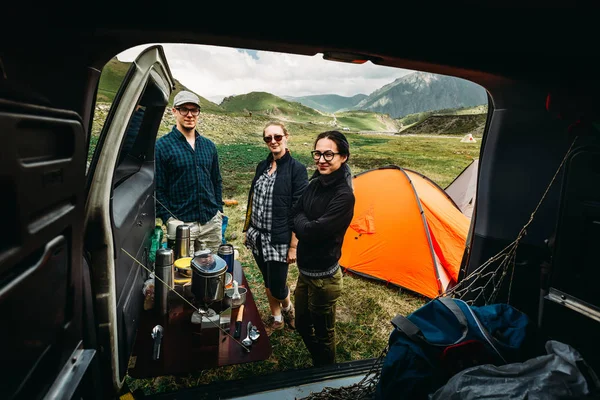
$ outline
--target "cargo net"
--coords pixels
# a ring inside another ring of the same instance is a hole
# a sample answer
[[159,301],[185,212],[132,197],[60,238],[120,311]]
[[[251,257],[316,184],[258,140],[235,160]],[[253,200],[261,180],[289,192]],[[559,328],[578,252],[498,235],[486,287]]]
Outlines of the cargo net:
[[[525,235],[537,212],[555,181],[574,145],[577,139],[574,139],[542,196],[527,222],[519,232],[516,239],[469,274],[453,287],[436,297],[452,297],[462,299],[469,304],[491,304],[496,301],[500,288],[506,277],[510,275],[507,302],[510,302],[510,297],[515,266],[516,252],[521,240]],[[320,392],[313,393],[302,400],[310,400],[325,399],[329,400],[356,399],[375,399],[375,391],[389,346],[386,346],[374,362],[372,367],[362,380],[355,384],[349,386],[336,388],[326,387]]]
[[490,258],[462,279],[460,282],[437,297],[452,297],[461,299],[470,305],[479,304],[492,304],[496,302],[501,287],[506,278],[510,275],[510,279],[508,286],[507,303],[510,303],[511,292],[515,268],[516,253],[521,240],[526,234],[529,227],[533,221],[537,212],[557,178],[571,151],[577,139],[575,138],[571,144],[549,183],[537,205],[531,214],[529,219],[519,232],[515,240],[495,255]]

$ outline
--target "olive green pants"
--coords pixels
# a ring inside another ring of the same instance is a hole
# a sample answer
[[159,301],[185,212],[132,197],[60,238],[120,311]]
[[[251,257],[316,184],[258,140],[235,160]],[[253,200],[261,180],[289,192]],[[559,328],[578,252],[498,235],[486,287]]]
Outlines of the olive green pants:
[[324,278],[313,278],[305,276],[300,273],[294,294],[295,300],[295,314],[296,329],[301,336],[312,358],[314,366],[321,366],[335,363],[336,348],[335,335],[335,322],[336,304],[342,290],[343,285],[341,267],[332,277]]

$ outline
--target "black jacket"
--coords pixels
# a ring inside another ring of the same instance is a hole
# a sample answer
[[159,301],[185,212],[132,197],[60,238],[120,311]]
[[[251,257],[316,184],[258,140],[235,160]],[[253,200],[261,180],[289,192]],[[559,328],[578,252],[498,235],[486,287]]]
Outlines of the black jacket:
[[[277,173],[273,189],[273,201],[271,239],[272,244],[290,244],[293,225],[292,207],[298,200],[308,184],[308,175],[306,167],[291,156],[290,152],[287,150],[285,155],[276,161],[277,165]],[[252,199],[256,182],[261,175],[268,169],[273,159],[271,152],[267,158],[258,164],[256,170],[251,186],[248,197],[246,216],[243,232],[247,231],[251,221],[252,203]]]
[[346,176],[346,168],[342,167],[331,174],[325,175],[316,174],[312,179],[294,209],[294,230],[299,240],[297,252],[297,261],[300,272],[306,272],[310,274],[318,274],[325,271],[330,271],[332,267],[336,265],[340,258],[344,235],[353,218],[355,199],[352,188],[348,184]]

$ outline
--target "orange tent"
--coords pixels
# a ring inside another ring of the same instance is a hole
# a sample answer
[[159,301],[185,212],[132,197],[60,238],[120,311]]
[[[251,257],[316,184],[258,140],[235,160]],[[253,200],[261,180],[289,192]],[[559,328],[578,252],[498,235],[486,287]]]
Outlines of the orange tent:
[[392,165],[364,172],[353,177],[354,192],[356,199],[353,220],[345,235],[340,263],[343,268],[361,275],[391,283],[431,298],[435,297],[456,283],[471,220],[462,213],[446,192],[424,175]]

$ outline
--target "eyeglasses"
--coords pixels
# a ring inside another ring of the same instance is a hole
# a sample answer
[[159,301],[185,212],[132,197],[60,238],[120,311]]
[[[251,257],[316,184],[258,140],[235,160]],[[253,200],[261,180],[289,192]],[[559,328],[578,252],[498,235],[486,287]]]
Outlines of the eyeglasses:
[[198,116],[200,113],[200,108],[193,108],[191,109],[183,107],[178,107],[180,108],[176,108],[182,116],[187,116],[189,112],[190,113],[194,116]]
[[283,136],[284,135],[276,135],[272,136],[264,136],[263,139],[265,143],[270,143],[274,138],[276,142],[280,142],[282,140]]
[[331,151],[327,151],[322,153],[319,151],[311,151],[312,156],[315,161],[319,161],[321,157],[323,157],[325,161],[329,161],[333,160],[334,156],[339,154],[341,153],[336,153]]

